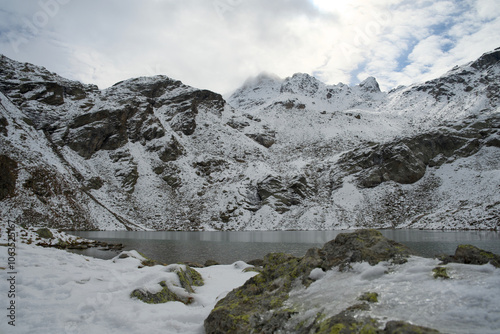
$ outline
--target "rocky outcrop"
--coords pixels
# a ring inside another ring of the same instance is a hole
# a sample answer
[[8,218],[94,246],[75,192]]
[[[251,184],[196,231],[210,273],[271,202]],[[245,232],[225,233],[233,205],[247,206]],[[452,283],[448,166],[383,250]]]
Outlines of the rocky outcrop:
[[459,245],[456,250],[454,255],[450,256],[446,256],[441,258],[444,264],[451,263],[461,263],[466,264],[481,265],[489,263],[498,268],[500,268],[500,256],[496,254],[480,249],[478,247],[471,245]]
[[367,188],[374,187],[384,182],[393,181],[402,184],[411,184],[417,182],[425,175],[427,167],[438,167],[445,163],[449,163],[459,158],[474,155],[481,147],[495,145],[497,137],[496,133],[500,127],[500,116],[493,115],[485,121],[474,122],[453,128],[442,127],[438,130],[394,141],[389,143],[376,145],[370,148],[362,148],[351,151],[343,155],[339,162],[340,168],[349,174],[354,173],[357,177],[359,187]]
[[289,211],[292,206],[300,204],[302,200],[310,196],[314,193],[314,191],[308,182],[305,176],[297,176],[293,178],[288,182],[286,182],[279,176],[270,175],[257,183],[257,194],[260,202],[259,205],[268,205],[274,208],[277,212],[282,213]]
[[[304,257],[298,258],[291,255],[279,253],[270,253],[264,258],[260,274],[251,278],[241,287],[232,291],[223,299],[219,301],[205,322],[206,333],[273,333],[280,330],[284,330],[287,322],[297,311],[289,307],[284,307],[289,293],[294,286],[301,283],[307,286],[313,282],[311,273],[316,267],[326,271],[337,265],[342,270],[348,270],[351,263],[366,261],[373,265],[381,261],[392,261],[397,264],[403,262],[412,253],[406,246],[387,239],[380,232],[373,230],[362,230],[347,234],[340,234],[321,249],[310,249]],[[332,328],[347,321],[354,323],[359,323],[350,318],[345,321],[345,316],[340,316],[342,320],[333,318],[324,323],[319,319],[313,327],[334,329]],[[296,328],[296,333],[308,333],[311,328]]]

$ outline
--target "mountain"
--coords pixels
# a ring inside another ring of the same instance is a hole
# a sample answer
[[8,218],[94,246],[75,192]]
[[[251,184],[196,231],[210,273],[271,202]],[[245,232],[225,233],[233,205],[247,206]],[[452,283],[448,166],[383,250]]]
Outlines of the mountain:
[[500,223],[500,117],[499,113],[500,49],[496,49],[467,64],[455,68],[434,80],[382,93],[375,78],[371,77],[355,86],[325,84],[308,74],[298,73],[284,79],[265,73],[248,80],[226,100],[220,94],[191,87],[165,76],[144,77],[127,80],[105,89],[65,79],[38,66],[14,61],[2,55],[0,60],[0,215],[23,225],[40,225],[68,229],[193,230],[306,229],[383,227],[497,229]]

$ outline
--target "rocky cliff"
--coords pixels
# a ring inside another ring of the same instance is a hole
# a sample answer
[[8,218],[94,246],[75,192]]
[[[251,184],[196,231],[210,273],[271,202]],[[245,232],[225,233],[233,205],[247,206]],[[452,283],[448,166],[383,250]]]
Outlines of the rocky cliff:
[[435,80],[381,93],[376,79],[371,77],[355,86],[325,84],[306,74],[296,74],[284,80],[266,73],[250,80],[226,99],[216,93],[187,86],[180,81],[163,76],[130,79],[103,90],[66,79],[35,65],[20,63],[2,56],[0,60],[0,212],[2,217],[24,224],[73,229],[178,229],[186,230],[279,229],[315,229],[381,227],[453,228],[497,228],[500,221],[500,166],[499,111],[500,53],[497,49],[468,64],[458,66]]

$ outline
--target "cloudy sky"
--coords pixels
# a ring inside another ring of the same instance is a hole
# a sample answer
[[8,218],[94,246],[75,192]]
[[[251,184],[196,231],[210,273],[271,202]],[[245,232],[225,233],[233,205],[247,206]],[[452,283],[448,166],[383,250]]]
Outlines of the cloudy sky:
[[308,73],[329,84],[343,83],[355,84],[369,76],[375,76],[384,90],[437,77],[453,67],[473,60],[483,53],[500,46],[500,5],[498,0],[205,0],[0,0],[0,53],[16,60],[41,65],[65,77],[106,88],[121,80],[133,77],[164,74],[190,85],[223,93],[236,89],[249,77],[264,72],[274,73],[284,78],[298,72]]

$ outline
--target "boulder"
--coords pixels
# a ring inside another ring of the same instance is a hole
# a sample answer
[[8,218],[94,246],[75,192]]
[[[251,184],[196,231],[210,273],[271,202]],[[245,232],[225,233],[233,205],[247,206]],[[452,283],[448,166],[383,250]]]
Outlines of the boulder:
[[456,250],[454,255],[442,258],[443,264],[452,263],[461,263],[466,264],[481,265],[489,263],[498,268],[500,268],[500,256],[496,254],[480,249],[478,247],[471,245],[459,245]]
[[[218,302],[204,323],[206,333],[247,333],[254,332],[259,333],[290,332],[286,325],[289,318],[297,312],[293,308],[284,307],[290,291],[298,284],[309,286],[312,282],[310,272],[316,268],[330,269],[334,266],[340,266],[340,270],[347,270],[351,262],[368,261],[372,266],[381,261],[391,261],[395,263],[401,263],[412,253],[407,247],[386,238],[380,232],[373,230],[361,230],[351,233],[339,234],[336,239],[324,245],[322,249],[312,248],[301,258],[281,253],[272,253],[265,256],[262,262],[262,269],[260,273],[250,279],[241,287],[232,291],[224,298]],[[295,329],[295,333],[308,333],[312,332],[329,333],[335,329],[350,328],[345,326],[346,323],[359,323],[359,319],[344,318],[348,315],[339,315],[339,319],[329,319],[324,322],[319,319],[307,328]],[[369,329],[375,328],[371,319],[362,320],[362,325]],[[371,294],[365,297],[374,302],[375,295]]]

